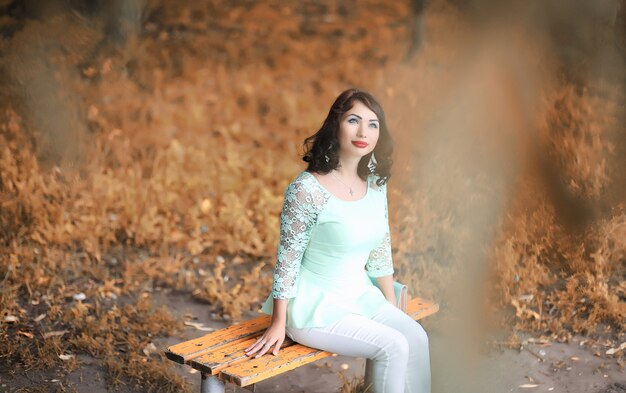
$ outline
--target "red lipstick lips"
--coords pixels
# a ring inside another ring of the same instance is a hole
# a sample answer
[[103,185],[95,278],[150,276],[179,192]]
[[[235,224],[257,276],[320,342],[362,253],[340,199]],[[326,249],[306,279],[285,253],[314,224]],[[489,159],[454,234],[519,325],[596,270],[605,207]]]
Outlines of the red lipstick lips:
[[368,143],[361,141],[352,141],[352,144],[357,147],[360,148],[364,148],[368,146]]

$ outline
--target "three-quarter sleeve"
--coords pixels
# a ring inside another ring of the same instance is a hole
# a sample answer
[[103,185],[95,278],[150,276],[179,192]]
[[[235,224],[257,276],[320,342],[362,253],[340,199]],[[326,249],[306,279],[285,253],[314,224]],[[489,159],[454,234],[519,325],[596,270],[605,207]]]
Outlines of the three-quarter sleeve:
[[387,196],[387,189],[386,184],[379,187],[383,195],[385,218],[385,234],[378,246],[371,251],[367,262],[366,267],[369,276],[374,277],[382,277],[394,274],[391,246],[388,215]]
[[300,268],[301,261],[310,239],[311,231],[316,222],[318,216],[325,204],[327,197],[309,181],[303,178],[290,183],[284,194],[284,202],[280,218],[280,235],[276,263],[274,271],[272,291],[273,298],[280,299],[287,299],[295,297],[297,280]]

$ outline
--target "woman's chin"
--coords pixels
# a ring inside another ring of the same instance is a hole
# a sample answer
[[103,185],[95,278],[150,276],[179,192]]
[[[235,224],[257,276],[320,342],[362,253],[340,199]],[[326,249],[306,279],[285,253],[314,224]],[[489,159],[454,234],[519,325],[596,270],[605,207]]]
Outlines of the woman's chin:
[[373,151],[371,150],[373,149],[361,149],[355,147],[355,148],[351,149],[348,151],[346,151],[344,157],[349,158],[347,157],[358,159],[362,158],[366,156]]

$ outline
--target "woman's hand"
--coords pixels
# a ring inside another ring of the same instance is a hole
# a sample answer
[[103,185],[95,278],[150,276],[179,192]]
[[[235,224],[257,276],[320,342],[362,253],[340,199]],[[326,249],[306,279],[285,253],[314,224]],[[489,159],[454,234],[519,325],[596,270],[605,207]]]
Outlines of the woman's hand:
[[279,350],[285,339],[285,327],[284,323],[272,323],[262,336],[252,345],[244,350],[247,356],[251,356],[257,353],[255,358],[262,356],[274,345],[274,348],[272,352],[274,355],[278,355]]

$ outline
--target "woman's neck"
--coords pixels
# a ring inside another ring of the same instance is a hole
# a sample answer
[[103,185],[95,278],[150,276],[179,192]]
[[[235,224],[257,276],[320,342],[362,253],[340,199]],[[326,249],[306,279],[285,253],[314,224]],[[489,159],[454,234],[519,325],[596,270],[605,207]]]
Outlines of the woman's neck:
[[335,169],[339,174],[345,178],[352,178],[358,175],[358,165],[361,157],[352,157],[348,158],[340,158],[338,167]]

